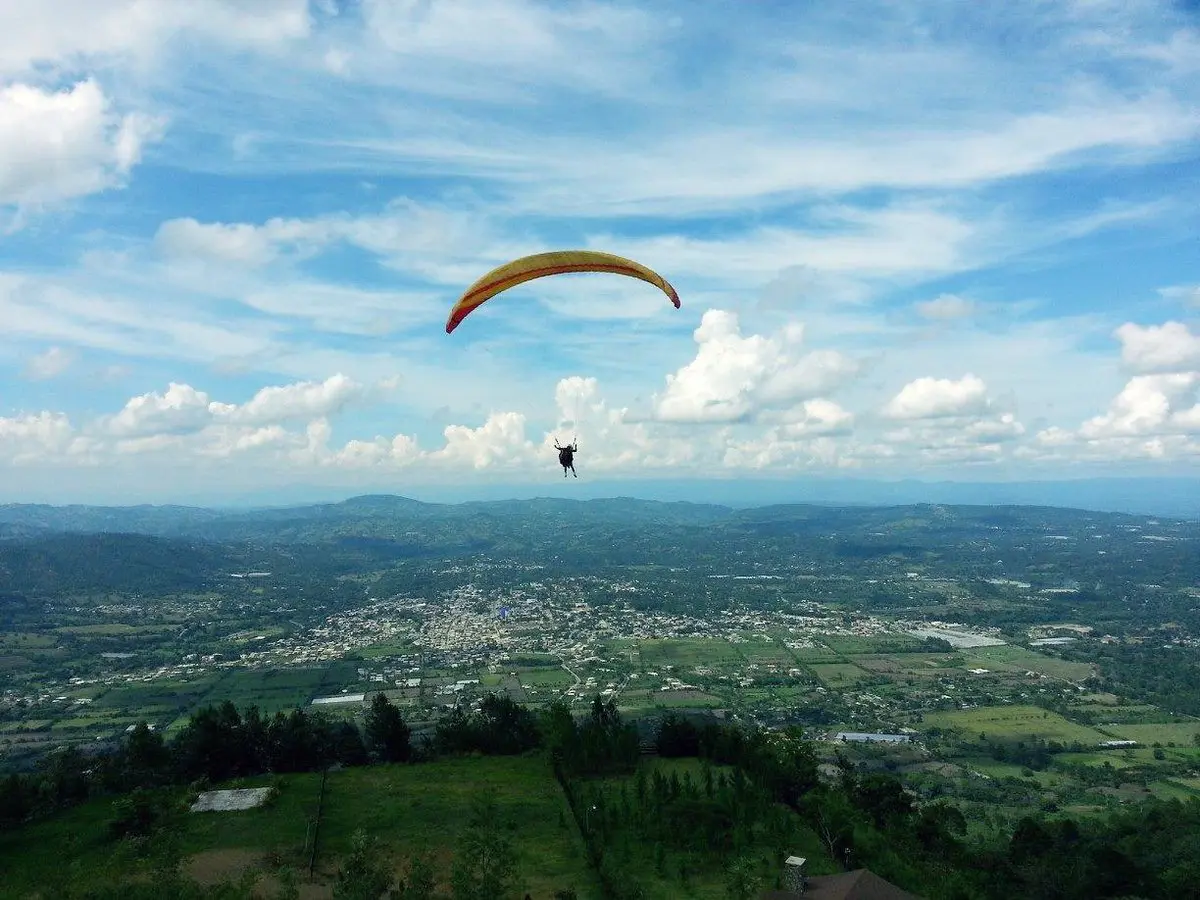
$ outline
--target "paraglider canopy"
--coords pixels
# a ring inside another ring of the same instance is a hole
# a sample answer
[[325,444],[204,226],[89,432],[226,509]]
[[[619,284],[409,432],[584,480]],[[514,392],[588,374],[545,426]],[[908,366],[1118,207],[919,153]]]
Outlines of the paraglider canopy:
[[446,326],[446,334],[452,333],[467,315],[487,300],[510,288],[527,281],[552,275],[581,272],[597,272],[623,275],[639,279],[657,287],[665,293],[677,309],[681,306],[677,292],[663,277],[640,263],[610,253],[588,250],[564,250],[546,252],[523,257],[500,266],[487,273],[470,286],[452,308]]

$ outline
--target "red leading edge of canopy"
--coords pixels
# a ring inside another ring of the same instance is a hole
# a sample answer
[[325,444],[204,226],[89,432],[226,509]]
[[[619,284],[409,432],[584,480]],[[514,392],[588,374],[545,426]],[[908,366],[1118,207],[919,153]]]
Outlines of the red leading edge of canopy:
[[[615,265],[599,265],[594,264],[572,264],[540,268],[521,272],[518,283],[549,275],[576,272],[603,272],[629,275],[643,280],[641,271],[630,267]],[[446,324],[446,334],[451,333],[471,311],[477,307],[502,285],[513,280],[514,276],[510,275],[482,285],[463,297],[452,312]],[[673,287],[664,279],[663,284],[675,308],[681,308],[679,296]],[[474,299],[484,294],[483,299]]]

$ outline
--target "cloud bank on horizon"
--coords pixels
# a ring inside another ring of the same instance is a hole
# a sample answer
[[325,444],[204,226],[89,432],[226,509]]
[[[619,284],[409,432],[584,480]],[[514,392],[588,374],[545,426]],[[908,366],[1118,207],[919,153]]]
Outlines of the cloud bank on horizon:
[[[953,2],[716,5],[596,0],[60,0],[0,9],[0,499],[169,499],[179,493],[307,483],[386,491],[417,485],[561,481],[551,444],[578,436],[580,477],[779,477],[794,473],[977,479],[1196,472],[1200,454],[1200,11],[1177,0],[1021,0],[1001,7]],[[489,268],[522,254],[572,247],[600,249],[638,259],[673,282],[684,305],[675,311],[651,285],[611,275],[572,275],[530,282],[486,303],[448,337],[444,318],[462,290]]]

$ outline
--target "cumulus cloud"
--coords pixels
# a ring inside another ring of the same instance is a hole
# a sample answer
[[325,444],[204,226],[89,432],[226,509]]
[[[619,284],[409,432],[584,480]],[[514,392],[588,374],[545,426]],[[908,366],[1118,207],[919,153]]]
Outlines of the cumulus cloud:
[[283,386],[269,386],[261,389],[245,403],[239,404],[210,400],[209,395],[187,384],[171,383],[164,393],[151,392],[131,398],[119,412],[106,421],[106,429],[113,434],[124,436],[159,435],[199,431],[213,424],[257,428],[297,420],[308,421],[336,414],[349,404],[366,396],[366,387],[339,373],[321,382],[301,382]]
[[108,428],[114,435],[135,436],[151,433],[155,435],[197,431],[209,423],[212,417],[208,395],[188,385],[171,382],[164,393],[151,392],[130,399],[121,410],[109,420]]
[[0,417],[0,461],[8,461],[16,465],[44,462],[47,458],[64,455],[71,450],[75,431],[66,415],[44,411],[36,414],[23,414],[13,417]]
[[929,419],[977,414],[987,408],[987,387],[983,380],[970,373],[957,380],[922,377],[907,383],[884,407],[883,414],[892,419]]
[[1200,335],[1194,335],[1186,324],[1175,321],[1169,321],[1160,325],[1140,326],[1133,323],[1125,323],[1115,330],[1114,335],[1122,344],[1122,361],[1133,370],[1144,373],[1163,372],[1177,372],[1200,369]]
[[525,414],[514,412],[491,413],[484,424],[476,428],[460,425],[449,425],[444,429],[445,447],[430,454],[431,460],[455,465],[469,465],[476,469],[518,466],[532,457],[534,446],[525,435]]
[[771,338],[760,335],[742,336],[737,315],[728,311],[708,310],[692,335],[698,347],[695,358],[676,372],[668,375],[666,389],[657,399],[655,414],[659,420],[678,423],[735,422],[751,419],[763,408],[785,404],[824,393],[836,387],[858,372],[858,364],[836,351],[828,350],[802,355],[797,351],[803,337],[803,326],[793,323]]
[[1121,392],[1112,402],[1108,411],[1085,422],[1080,428],[1080,435],[1085,438],[1148,436],[1170,431],[1200,431],[1200,406],[1196,402],[1200,374],[1191,372],[1140,376],[1133,377]]
[[835,402],[821,398],[804,401],[798,406],[786,412],[780,417],[783,421],[778,433],[789,438],[798,438],[826,434],[843,434],[852,431],[854,416]]
[[340,412],[346,405],[363,397],[365,393],[364,386],[339,373],[321,382],[304,382],[283,386],[269,386],[258,391],[250,400],[243,404],[211,403],[209,408],[214,418],[238,424],[262,425],[300,419],[308,420],[330,416]]
[[28,360],[23,373],[25,377],[31,380],[46,380],[55,378],[65,373],[78,358],[78,354],[73,350],[54,346]]
[[0,89],[0,205],[33,205],[51,203],[92,194],[120,184],[140,159],[145,145],[161,137],[164,121],[138,112],[118,113],[97,83],[89,78],[61,91],[50,91],[26,84],[13,84]]

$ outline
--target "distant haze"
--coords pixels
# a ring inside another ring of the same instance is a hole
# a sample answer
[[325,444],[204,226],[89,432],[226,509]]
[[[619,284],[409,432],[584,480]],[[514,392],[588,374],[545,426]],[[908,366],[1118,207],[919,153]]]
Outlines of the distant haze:
[[[901,505],[919,503],[1050,506],[1112,512],[1192,518],[1200,518],[1200,479],[1177,478],[1087,479],[1064,481],[995,482],[925,482],[914,480],[887,481],[848,479],[749,480],[573,480],[565,491],[559,485],[531,484],[451,486],[424,485],[378,491],[428,502],[456,502],[553,497],[584,500],[614,497],[721,504],[738,508],[783,503],[812,503],[834,505]],[[365,492],[360,490],[318,485],[299,485],[256,493],[187,495],[183,492],[170,500],[199,506],[256,507],[339,501]]]

